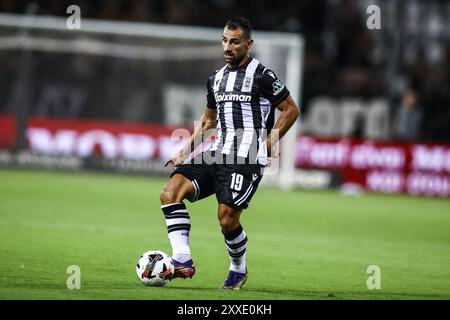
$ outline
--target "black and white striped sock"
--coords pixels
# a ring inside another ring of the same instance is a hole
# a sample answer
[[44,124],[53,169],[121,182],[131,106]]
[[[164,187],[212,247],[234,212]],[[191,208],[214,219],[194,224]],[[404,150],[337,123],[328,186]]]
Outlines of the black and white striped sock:
[[164,214],[167,227],[168,235],[172,248],[172,258],[180,262],[184,262],[191,259],[191,254],[189,244],[189,234],[191,226],[190,222],[190,218],[186,207],[184,203],[175,203],[171,204],[162,205],[161,207]]
[[246,244],[248,240],[247,235],[240,224],[239,227],[232,231],[228,233],[224,233],[225,241],[228,251],[230,258],[230,270],[241,273],[246,273],[246,264],[245,260],[246,252]]

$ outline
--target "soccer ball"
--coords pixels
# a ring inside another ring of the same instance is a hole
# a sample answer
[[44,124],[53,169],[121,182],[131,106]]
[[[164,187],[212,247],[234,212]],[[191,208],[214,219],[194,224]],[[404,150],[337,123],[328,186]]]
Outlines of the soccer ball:
[[157,250],[152,250],[146,252],[141,255],[137,262],[136,269],[137,276],[141,282],[145,285],[150,286],[163,286],[170,282],[174,273],[174,268],[171,257],[163,251]]

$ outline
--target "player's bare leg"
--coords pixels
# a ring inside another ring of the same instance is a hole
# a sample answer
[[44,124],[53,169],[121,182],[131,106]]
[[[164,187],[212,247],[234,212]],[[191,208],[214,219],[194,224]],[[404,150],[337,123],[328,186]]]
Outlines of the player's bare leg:
[[192,196],[195,192],[192,182],[181,174],[174,174],[166,184],[160,194],[161,207],[165,216],[169,238],[172,248],[172,261],[175,268],[173,278],[181,277],[182,278],[191,278],[195,273],[195,266],[192,259],[189,244],[190,218],[187,210],[183,202],[185,198]]
[[188,197],[194,194],[195,190],[190,180],[180,174],[175,174],[165,185],[163,189],[160,193],[160,201],[162,205],[169,204],[175,202],[181,202]]
[[240,216],[242,212],[242,208],[225,204],[219,204],[218,211],[218,216],[230,258],[230,265],[228,277],[220,287],[222,289],[230,289],[239,290],[244,285],[247,280],[248,276],[245,260],[247,237],[240,223]]

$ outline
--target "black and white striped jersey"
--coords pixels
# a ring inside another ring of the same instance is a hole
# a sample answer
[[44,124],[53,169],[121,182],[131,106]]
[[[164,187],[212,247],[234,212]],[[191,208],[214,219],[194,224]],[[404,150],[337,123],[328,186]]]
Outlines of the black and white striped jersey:
[[209,150],[229,156],[240,163],[258,164],[265,166],[267,162],[267,149],[266,138],[274,124],[274,107],[287,98],[290,94],[288,89],[277,77],[274,72],[264,66],[256,58],[250,58],[246,64],[240,67],[231,68],[226,65],[212,74],[208,79],[207,88],[207,107],[217,109],[217,138]]

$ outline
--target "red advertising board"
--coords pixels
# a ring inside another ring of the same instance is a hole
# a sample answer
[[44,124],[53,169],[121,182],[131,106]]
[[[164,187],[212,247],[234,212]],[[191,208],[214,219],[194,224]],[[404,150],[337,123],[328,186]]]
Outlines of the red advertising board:
[[14,117],[10,115],[4,115],[0,114],[0,148],[10,149],[14,147],[15,143],[16,135],[16,122]]
[[446,197],[450,196],[450,145],[422,143],[401,143],[389,141],[379,141],[348,139],[322,139],[309,136],[302,136],[297,139],[295,165],[302,168],[310,168],[330,170],[340,172],[342,184],[354,185],[373,191],[388,193],[406,192],[415,195],[422,194],[430,196],[437,196]]
[[[30,150],[40,154],[86,157],[98,154],[111,159],[121,158],[134,160],[167,159],[176,145],[183,138],[187,138],[191,133],[187,128],[176,128],[155,124],[145,124],[108,121],[75,120],[48,118],[31,118],[27,125],[26,139]],[[15,117],[2,115],[0,119],[0,147],[8,149],[14,146],[16,126]]]
[[[296,145],[296,166],[301,168],[326,170],[338,173],[342,184],[360,187],[372,191],[387,193],[405,192],[410,194],[446,197],[450,196],[450,144],[410,143],[348,139],[325,139],[308,136],[299,136]],[[148,160],[166,160],[177,147],[181,140],[188,137],[191,132],[185,128],[175,128],[154,124],[144,124],[108,121],[75,120],[47,118],[31,118],[28,123],[26,136],[29,149],[37,154],[72,156],[85,158],[98,154],[109,159]],[[0,115],[0,148],[7,149],[14,147],[16,132],[16,122],[14,117],[9,115]]]

